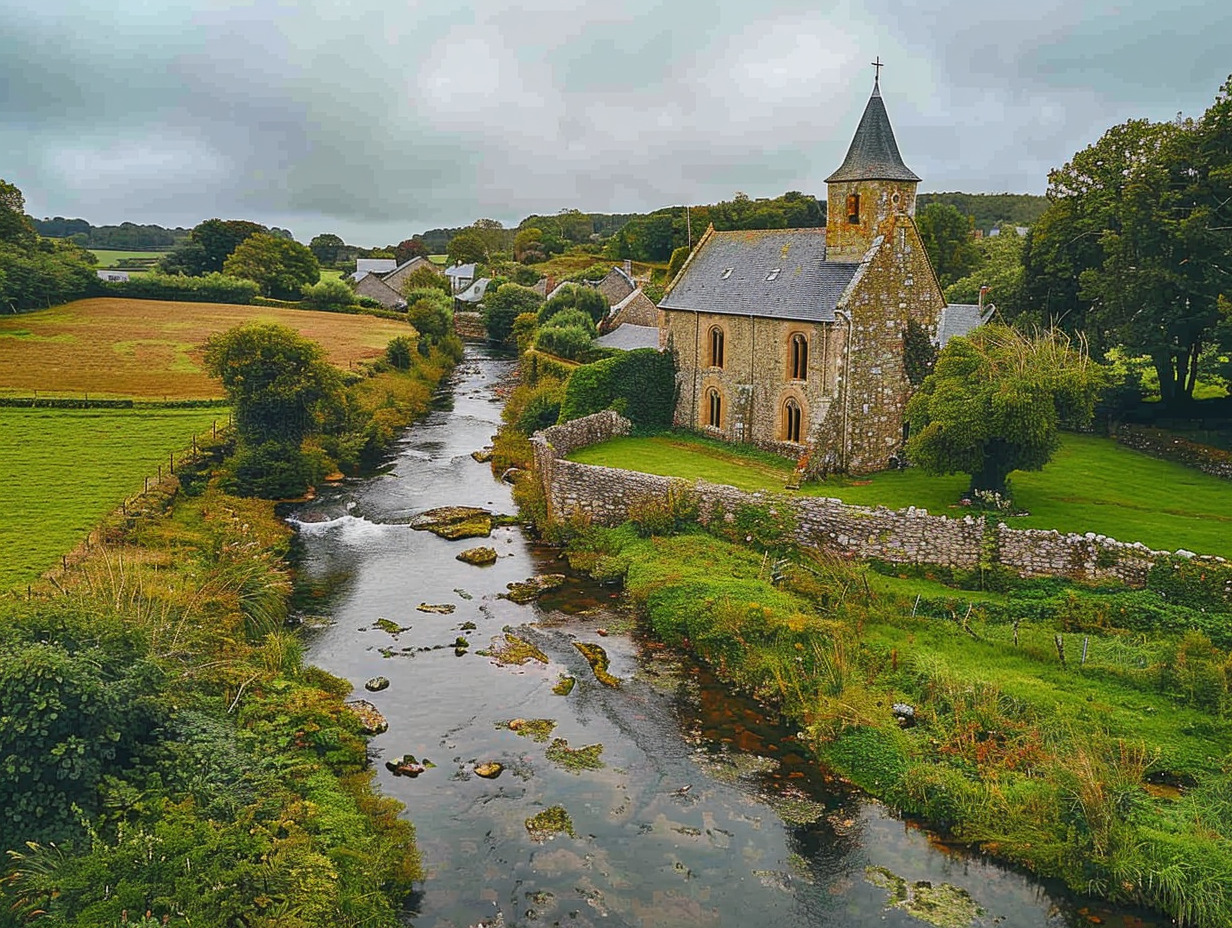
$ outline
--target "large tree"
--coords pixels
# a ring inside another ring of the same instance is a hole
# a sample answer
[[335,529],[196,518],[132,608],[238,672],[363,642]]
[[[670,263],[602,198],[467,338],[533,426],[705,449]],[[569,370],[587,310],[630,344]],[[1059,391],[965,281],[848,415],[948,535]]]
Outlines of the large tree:
[[404,240],[394,247],[393,252],[395,260],[400,264],[404,263],[415,257],[428,257],[429,250],[423,238],[418,234],[408,239]]
[[304,286],[317,283],[320,277],[319,264],[310,250],[300,243],[265,233],[258,233],[242,241],[224,264],[224,274],[257,282],[265,296],[283,299],[298,299]]
[[1201,119],[1157,124],[1138,119],[1112,128],[1099,140],[1050,175],[1047,211],[1033,230],[1026,257],[1027,295],[1054,317],[1065,318],[1088,331],[1099,348],[1119,344],[1134,354],[1149,355],[1158,375],[1162,399],[1168,404],[1190,400],[1204,354],[1219,334],[1219,301],[1232,287],[1232,85],[1230,78]]
[[341,383],[340,374],[325,361],[322,348],[288,328],[276,325],[250,323],[210,337],[206,343],[205,364],[210,374],[220,379],[231,403],[239,447],[229,465],[240,492],[277,498],[301,493],[315,477],[312,460],[302,451],[304,438],[322,429],[323,423],[340,405]]
[[345,247],[345,242],[339,235],[328,233],[316,235],[310,242],[308,247],[321,265],[326,266],[331,265],[338,259],[340,251]]
[[996,492],[1008,498],[1007,476],[1014,470],[1040,470],[1058,448],[1061,425],[1081,426],[1089,422],[1104,378],[1102,369],[1089,359],[1084,345],[1055,330],[1031,338],[1008,326],[988,325],[975,330],[969,338],[952,338],[938,357],[934,369],[906,407],[911,433],[906,450],[910,462],[935,474],[970,473],[969,491]]
[[[215,218],[204,221],[194,227],[190,234],[190,239],[200,245],[204,253],[204,265],[201,273],[221,272],[227,259],[243,241],[255,234],[264,233],[274,234],[266,227],[258,223],[242,220],[223,220]],[[275,238],[285,238],[281,234]]]
[[476,228],[466,228],[449,240],[447,253],[451,263],[476,263],[485,262],[488,257],[488,247],[484,238]]
[[33,225],[24,210],[24,197],[20,189],[0,178],[0,244],[27,246],[33,243],[36,237]]
[[979,262],[979,252],[974,241],[971,220],[955,207],[947,203],[931,202],[916,214],[916,221],[921,237],[934,269],[943,288],[966,276]]
[[544,299],[534,290],[514,283],[505,283],[499,287],[495,294],[489,292],[484,300],[483,317],[488,338],[493,341],[502,342],[508,339],[512,333],[514,320],[523,313],[535,313]]

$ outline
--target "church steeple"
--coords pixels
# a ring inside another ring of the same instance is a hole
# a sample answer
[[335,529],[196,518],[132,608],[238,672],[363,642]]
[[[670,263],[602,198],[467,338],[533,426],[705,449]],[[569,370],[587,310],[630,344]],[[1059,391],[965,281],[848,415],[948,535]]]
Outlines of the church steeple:
[[873,63],[878,70],[873,90],[842,165],[827,178],[827,256],[830,261],[858,261],[876,237],[886,231],[887,221],[897,214],[914,215],[916,191],[920,178],[905,165],[899,151],[879,88],[879,70],[882,65],[879,59]]

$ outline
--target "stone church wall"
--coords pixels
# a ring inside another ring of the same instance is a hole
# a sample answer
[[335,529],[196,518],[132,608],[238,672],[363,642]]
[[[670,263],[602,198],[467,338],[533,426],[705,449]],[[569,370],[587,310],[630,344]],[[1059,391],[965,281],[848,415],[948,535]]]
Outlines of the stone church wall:
[[576,449],[628,433],[630,424],[615,412],[607,411],[537,433],[533,438],[538,479],[543,482],[550,518],[560,521],[581,513],[598,524],[618,524],[626,519],[631,504],[647,499],[663,499],[672,487],[687,486],[698,498],[702,523],[730,517],[744,505],[790,507],[797,517],[796,539],[800,544],[855,558],[876,558],[893,563],[974,570],[982,563],[1000,565],[1023,577],[1055,576],[1089,582],[1116,582],[1140,588],[1155,560],[1170,554],[1094,534],[1062,534],[1055,531],[1010,528],[969,514],[960,518],[932,515],[921,509],[894,510],[848,505],[836,499],[758,492],[750,493],[731,487],[569,462],[564,457]]

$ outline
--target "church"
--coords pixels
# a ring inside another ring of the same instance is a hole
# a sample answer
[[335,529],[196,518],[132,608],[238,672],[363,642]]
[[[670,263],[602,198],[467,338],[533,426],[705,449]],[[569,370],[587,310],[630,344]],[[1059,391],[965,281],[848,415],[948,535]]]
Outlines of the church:
[[799,459],[809,477],[836,471],[857,474],[885,469],[896,460],[908,435],[903,409],[941,332],[956,334],[958,318],[971,319],[970,307],[948,307],[914,221],[918,177],[901,158],[877,80],[843,163],[828,178],[826,228],[719,232],[709,228],[659,301],[661,346],[675,353],[678,367],[675,424],[736,442],[749,442]]

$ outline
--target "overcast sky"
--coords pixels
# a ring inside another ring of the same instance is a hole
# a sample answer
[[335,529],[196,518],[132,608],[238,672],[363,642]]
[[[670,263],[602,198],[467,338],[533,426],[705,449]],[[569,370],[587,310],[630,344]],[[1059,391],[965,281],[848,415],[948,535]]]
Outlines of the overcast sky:
[[96,225],[126,221],[191,226],[208,217],[244,218],[289,228],[301,241],[331,231],[360,246],[393,243],[427,228],[464,225],[485,216],[513,225],[526,215],[567,208],[619,213],[799,190],[825,197],[824,178],[840,164],[872,86],[874,56],[883,60],[882,91],[904,160],[923,180],[921,191],[1044,192],[1047,172],[1124,119],[1200,115],[1232,70],[1228,1],[962,0],[917,4],[895,0],[724,0],[712,4],[689,0],[550,0],[437,2],[282,0],[141,2],[0,0],[0,176],[23,189],[31,215],[81,217]]

